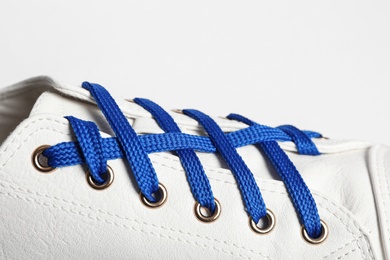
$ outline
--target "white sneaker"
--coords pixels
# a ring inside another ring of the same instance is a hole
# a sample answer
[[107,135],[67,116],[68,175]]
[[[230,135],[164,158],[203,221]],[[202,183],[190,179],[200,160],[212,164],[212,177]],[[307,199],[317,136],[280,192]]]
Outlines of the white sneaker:
[[187,110],[170,113],[174,120],[158,106],[148,100],[140,99],[125,102],[119,109],[105,90],[98,85],[83,83],[84,88],[61,84],[45,77],[39,77],[2,89],[0,95],[1,152],[0,161],[0,259],[182,259],[186,258],[205,259],[390,259],[390,148],[362,142],[326,139],[314,132],[302,131],[290,126],[271,128],[259,125],[237,115],[213,120],[199,111]]

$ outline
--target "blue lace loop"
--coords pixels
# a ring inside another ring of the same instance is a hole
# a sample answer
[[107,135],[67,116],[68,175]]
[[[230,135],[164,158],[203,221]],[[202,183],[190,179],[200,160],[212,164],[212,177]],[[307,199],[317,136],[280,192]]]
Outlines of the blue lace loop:
[[201,112],[196,110],[187,109],[182,112],[198,121],[203,127],[209,136],[215,146],[231,170],[238,184],[240,190],[247,210],[250,216],[256,223],[267,214],[265,204],[258,186],[257,185],[253,175],[237,151],[227,138],[222,130],[213,119]]
[[[183,149],[181,150],[177,150],[176,152],[179,157],[183,167],[186,173],[189,184],[196,201],[200,202],[200,205],[209,209],[212,214],[215,210],[215,203],[214,198],[210,184],[208,179],[205,173],[202,165],[194,150],[188,149]],[[137,98],[133,101],[145,109],[150,112],[155,119],[159,125],[165,132],[172,133],[181,133],[180,129],[171,116],[163,109],[158,105],[151,101],[146,99]]]
[[[283,150],[280,147],[276,141],[267,141],[259,143],[260,146],[265,153],[280,176],[286,187],[295,208],[304,226],[310,237],[316,238],[319,237],[322,232],[322,228],[315,201],[308,188],[301,176],[294,165]],[[249,125],[255,125],[256,123],[242,116],[235,114],[231,114],[226,118],[239,121]],[[302,138],[297,142],[300,143],[305,142],[307,137],[302,137],[299,135],[294,135],[295,139]],[[313,155],[317,155],[318,151],[316,148]],[[295,129],[293,131],[299,131],[301,130]]]
[[320,154],[316,146],[310,138],[303,132],[297,128],[291,125],[284,125],[277,127],[280,129],[290,136],[297,147],[299,153],[305,155],[320,155]]
[[260,191],[250,170],[237,152],[235,148],[256,144],[261,147],[283,181],[301,221],[310,237],[315,238],[321,234],[322,230],[317,208],[314,199],[299,173],[284,151],[279,146],[277,141],[290,141],[294,142],[300,154],[311,155],[319,155],[318,150],[311,139],[322,137],[319,133],[308,131],[302,131],[292,126],[282,126],[275,128],[260,125],[244,117],[234,114],[228,115],[229,119],[239,121],[248,125],[246,128],[229,133],[224,133],[214,120],[200,111],[187,109],[182,112],[198,121],[207,132],[208,136],[198,136],[182,133],[172,117],[158,105],[146,99],[135,99],[136,102],[150,112],[165,133],[157,134],[137,135],[109,93],[101,85],[84,82],[82,86],[90,92],[112,128],[116,137],[102,138],[96,125],[92,122],[84,121],[71,116],[67,117],[76,136],[77,142],[65,142],[52,146],[44,151],[43,155],[47,157],[49,166],[54,167],[61,167],[86,163],[91,173],[91,177],[98,183],[103,183],[108,160],[124,158],[128,161],[140,190],[149,201],[155,202],[154,194],[158,189],[158,177],[147,154],[156,152],[173,151],[178,155],[187,175],[187,179],[194,197],[201,205],[213,211],[215,207],[214,199],[210,184],[200,161],[195,152],[220,153],[235,177],[242,195],[248,214],[256,222],[266,215],[266,208]]
[[79,143],[81,151],[84,156],[89,169],[94,181],[101,184],[105,181],[101,176],[107,171],[107,160],[103,153],[102,144],[102,139],[99,131],[97,127],[93,122],[89,122],[81,120],[71,116],[66,117],[70,123],[72,128]]
[[97,84],[92,84],[87,82],[83,82],[82,87],[88,90],[94,98],[97,104],[103,113],[115,134],[127,160],[129,163],[134,175],[139,188],[144,196],[150,201],[155,202],[156,200],[153,195],[158,191],[158,184],[159,182],[152,163],[139,140],[137,135],[133,128],[130,125],[127,119],[123,114],[114,100],[105,88]]

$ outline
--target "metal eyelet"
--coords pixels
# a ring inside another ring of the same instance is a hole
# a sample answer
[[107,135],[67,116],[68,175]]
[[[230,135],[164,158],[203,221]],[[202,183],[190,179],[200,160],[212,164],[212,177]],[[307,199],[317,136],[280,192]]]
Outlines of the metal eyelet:
[[250,225],[253,231],[259,234],[263,234],[262,235],[270,233],[274,228],[276,223],[276,219],[274,214],[271,210],[267,209],[266,210],[266,216],[261,219],[265,220],[265,226],[263,227],[259,227],[257,223],[251,218],[249,219]]
[[35,150],[32,155],[32,163],[36,170],[38,170],[38,171],[46,174],[51,173],[57,169],[48,165],[48,159],[42,154],[46,149],[50,147],[50,145],[44,145],[40,146],[36,149]]
[[[211,214],[210,210],[206,208],[201,206],[199,202],[196,202],[195,205],[194,209],[197,219],[203,222],[208,223],[212,222],[218,219],[221,213],[221,206],[219,202],[215,197],[214,199],[216,208],[215,206],[215,208],[214,212]],[[207,211],[208,215],[204,215],[202,212],[202,209],[206,211]]]
[[167,191],[165,187],[165,186],[160,183],[159,182],[157,192],[154,193],[156,194],[152,194],[156,197],[157,200],[154,202],[149,201],[140,191],[140,198],[142,203],[146,206],[152,208],[156,208],[160,207],[166,202],[168,195]]
[[93,188],[97,190],[102,190],[108,188],[112,183],[114,179],[114,172],[111,167],[107,165],[107,170],[105,174],[107,175],[107,178],[105,182],[100,184],[100,183],[95,182],[92,177],[89,170],[86,173],[87,181],[89,185]]
[[320,220],[321,225],[322,229],[320,236],[317,238],[311,238],[308,234],[306,230],[302,224],[301,231],[302,237],[303,237],[305,241],[311,244],[316,245],[323,243],[327,238],[329,234],[329,229],[326,223],[322,220]]

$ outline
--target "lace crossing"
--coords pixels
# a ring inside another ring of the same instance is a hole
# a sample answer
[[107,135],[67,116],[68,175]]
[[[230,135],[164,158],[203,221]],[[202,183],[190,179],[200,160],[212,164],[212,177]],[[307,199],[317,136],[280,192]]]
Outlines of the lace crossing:
[[322,137],[319,133],[308,131],[302,131],[295,127],[288,125],[273,128],[261,125],[237,114],[231,114],[226,118],[248,124],[247,128],[228,133],[224,133],[214,120],[200,111],[189,109],[182,111],[188,116],[198,121],[204,129],[208,136],[199,136],[182,133],[179,127],[171,116],[162,108],[150,100],[137,98],[133,101],[150,112],[165,133],[140,135],[136,133],[107,90],[100,85],[84,82],[81,86],[90,92],[115,133],[115,137],[107,138],[102,138],[95,123],[78,119],[72,116],[66,117],[70,123],[77,140],[76,142],[64,142],[47,148],[43,153],[51,167],[62,167],[87,163],[91,176],[96,183],[103,183],[108,160],[123,158],[128,162],[140,191],[145,198],[152,202],[156,201],[155,194],[159,188],[159,180],[148,154],[167,151],[175,152],[179,157],[187,176],[187,180],[195,200],[212,213],[215,211],[215,199],[208,179],[196,152],[219,153],[229,167],[235,178],[242,195],[246,210],[250,218],[257,223],[261,219],[267,216],[266,204],[263,199],[260,190],[250,170],[237,152],[235,148],[251,145],[258,145],[264,152],[266,156],[280,176],[285,185],[302,224],[310,237],[315,238],[321,236],[322,228],[316,204],[310,191],[296,168],[285,152],[278,145],[278,141],[290,141],[294,142],[300,154],[316,156],[320,154],[312,139]]

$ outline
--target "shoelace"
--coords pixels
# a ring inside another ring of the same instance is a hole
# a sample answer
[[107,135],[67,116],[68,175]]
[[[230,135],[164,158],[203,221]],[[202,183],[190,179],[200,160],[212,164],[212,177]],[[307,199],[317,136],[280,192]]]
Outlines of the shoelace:
[[247,124],[247,128],[228,133],[223,132],[214,120],[200,111],[189,109],[181,111],[186,115],[198,121],[208,136],[199,136],[182,133],[172,117],[163,109],[152,101],[145,99],[137,98],[133,101],[150,112],[165,134],[157,134],[137,135],[116,103],[107,90],[100,85],[84,82],[81,86],[89,91],[109,123],[116,137],[102,138],[95,123],[83,120],[70,116],[66,117],[70,123],[78,142],[65,142],[49,147],[42,153],[48,160],[48,165],[54,168],[81,164],[86,163],[92,180],[99,184],[104,183],[108,160],[123,158],[127,160],[130,166],[141,194],[149,201],[154,203],[157,199],[156,195],[160,188],[158,178],[148,154],[157,152],[172,151],[176,153],[179,158],[187,177],[188,182],[195,200],[203,207],[213,213],[216,209],[216,203],[211,186],[196,152],[219,153],[230,169],[236,180],[249,217],[256,223],[267,216],[267,209],[259,188],[252,173],[238,153],[236,148],[248,145],[259,145],[283,181],[301,222],[308,235],[312,238],[321,237],[322,227],[316,204],[310,191],[295,166],[276,141],[290,141],[294,142],[300,154],[316,156],[319,152],[311,139],[323,137],[318,133],[310,131],[302,131],[292,126],[288,125],[273,128],[258,124],[242,116],[235,114],[231,114],[226,118]]

